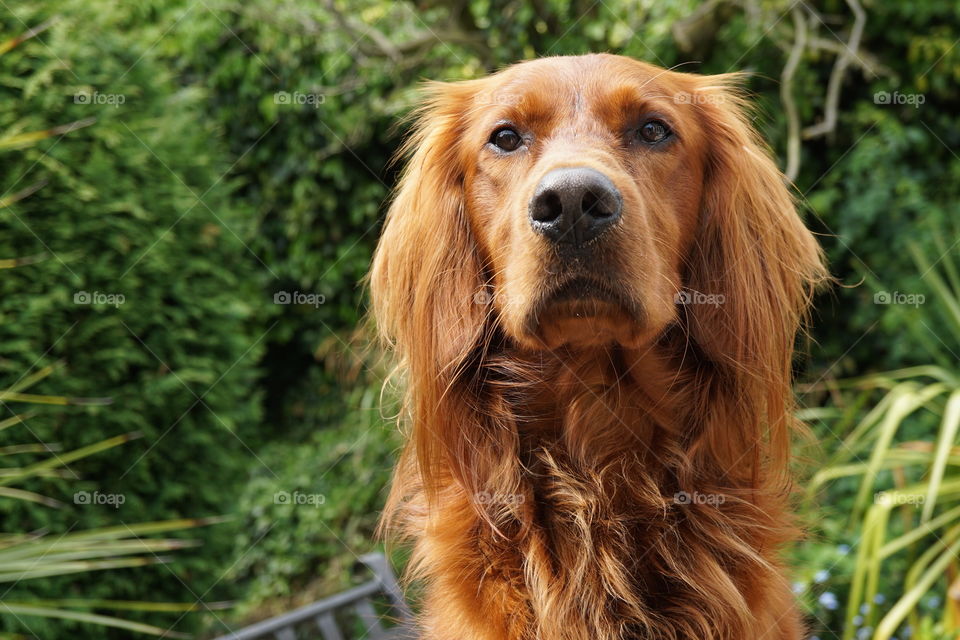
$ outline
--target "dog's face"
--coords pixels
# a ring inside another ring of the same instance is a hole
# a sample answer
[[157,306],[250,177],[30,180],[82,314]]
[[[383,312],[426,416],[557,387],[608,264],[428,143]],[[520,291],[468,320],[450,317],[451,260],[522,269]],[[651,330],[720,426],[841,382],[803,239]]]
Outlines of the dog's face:
[[622,57],[595,56],[580,58],[547,58],[513,66],[472,98],[469,113],[476,113],[458,141],[463,154],[472,154],[464,180],[466,212],[491,277],[491,301],[506,332],[518,342],[531,346],[587,345],[615,342],[638,347],[659,333],[675,316],[675,301],[681,288],[684,257],[689,253],[698,221],[705,159],[704,131],[698,121],[698,108],[689,97],[696,94],[686,77]]
[[382,330],[406,356],[422,358],[424,376],[454,370],[497,329],[515,345],[531,351],[616,345],[643,350],[670,326],[679,326],[708,358],[746,370],[780,371],[786,366],[800,315],[809,303],[810,285],[824,276],[819,249],[798,216],[778,168],[752,128],[736,86],[739,75],[702,76],[672,72],[624,57],[603,54],[530,60],[479,80],[431,84],[406,149],[412,155],[388,217],[370,275],[375,313]]

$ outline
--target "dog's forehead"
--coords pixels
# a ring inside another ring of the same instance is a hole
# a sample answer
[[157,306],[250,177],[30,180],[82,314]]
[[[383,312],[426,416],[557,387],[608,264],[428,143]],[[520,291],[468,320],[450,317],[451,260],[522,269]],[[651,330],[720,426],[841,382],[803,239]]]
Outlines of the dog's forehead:
[[679,74],[626,57],[606,54],[591,54],[580,56],[562,56],[537,59],[516,64],[488,78],[486,89],[478,98],[481,103],[511,108],[529,116],[555,116],[591,110],[600,105],[610,108],[617,104],[649,99],[669,98],[682,89]]
[[673,89],[672,76],[678,75],[665,69],[625,57],[605,54],[591,54],[592,55],[551,57],[519,63],[502,71],[504,84],[518,90],[545,95],[563,93],[602,96],[607,92],[616,90],[624,86],[631,86],[644,93],[657,93]]

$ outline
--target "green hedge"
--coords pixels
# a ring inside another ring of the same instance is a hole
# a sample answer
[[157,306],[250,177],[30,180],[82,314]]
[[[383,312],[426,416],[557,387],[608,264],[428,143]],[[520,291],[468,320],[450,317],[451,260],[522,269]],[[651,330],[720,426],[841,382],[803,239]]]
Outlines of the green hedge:
[[[112,396],[112,406],[43,409],[25,425],[34,437],[69,449],[120,433],[142,432],[141,440],[69,466],[83,482],[52,479],[42,490],[70,504],[63,511],[5,500],[0,515],[4,531],[68,530],[178,516],[230,513],[248,471],[262,464],[254,453],[259,437],[260,397],[256,389],[257,365],[263,351],[263,309],[272,306],[261,294],[260,274],[244,242],[251,234],[250,212],[230,196],[230,179],[219,180],[229,167],[220,145],[221,133],[202,113],[207,94],[199,86],[187,86],[148,52],[149,43],[159,37],[172,14],[133,3],[107,4],[68,0],[28,6],[21,4],[0,19],[4,33],[14,35],[58,15],[52,28],[0,59],[0,130],[7,136],[94,117],[96,123],[28,149],[3,151],[2,194],[47,181],[35,194],[4,210],[0,223],[0,256],[47,256],[42,262],[9,271],[0,281],[0,377],[6,386],[33,368],[65,359],[65,373],[43,382],[35,391],[86,397]],[[229,565],[232,530],[223,524],[198,533],[205,547],[170,566],[17,585],[11,594],[185,601],[205,591]],[[42,637],[105,637],[99,628],[29,619],[29,629]],[[121,507],[72,504],[76,489],[125,494]],[[0,434],[5,444],[23,439],[26,431]],[[221,584],[208,598],[224,597],[230,591]],[[84,293],[102,300],[101,304],[82,304]]]

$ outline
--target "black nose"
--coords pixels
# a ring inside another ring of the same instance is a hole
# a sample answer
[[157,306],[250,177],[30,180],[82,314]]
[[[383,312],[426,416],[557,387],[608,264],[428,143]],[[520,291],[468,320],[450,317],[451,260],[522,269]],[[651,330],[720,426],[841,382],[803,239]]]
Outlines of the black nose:
[[533,229],[555,243],[579,246],[591,241],[612,225],[620,218],[622,206],[622,195],[607,177],[594,169],[583,167],[571,167],[552,170],[546,174],[538,185],[529,205],[529,215]]

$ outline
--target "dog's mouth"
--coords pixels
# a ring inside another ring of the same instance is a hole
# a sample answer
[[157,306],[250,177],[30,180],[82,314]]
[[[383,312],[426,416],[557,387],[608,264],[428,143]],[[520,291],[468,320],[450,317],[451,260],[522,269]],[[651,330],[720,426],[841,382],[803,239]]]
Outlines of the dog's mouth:
[[612,287],[603,281],[586,278],[573,278],[556,287],[546,295],[542,304],[545,306],[568,303],[572,303],[576,306],[583,306],[586,313],[598,304],[623,304],[622,296]]
[[642,316],[636,304],[617,287],[601,279],[586,277],[574,277],[546,290],[528,317],[526,328],[530,334],[536,336],[540,342],[551,348],[565,344],[578,345],[592,345],[619,342],[631,342],[639,327]]

